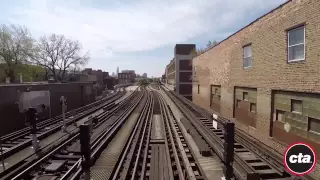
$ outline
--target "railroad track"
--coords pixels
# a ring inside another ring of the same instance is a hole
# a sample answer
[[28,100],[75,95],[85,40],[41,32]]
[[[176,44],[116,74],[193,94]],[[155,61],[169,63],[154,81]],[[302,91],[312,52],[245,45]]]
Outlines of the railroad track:
[[[34,162],[29,163],[27,167],[21,167],[20,173],[14,174],[10,174],[10,176],[7,176],[3,179],[26,179],[24,180],[33,179],[68,179],[76,177],[80,178],[81,166],[81,153],[79,139],[79,131],[71,135],[69,139],[51,151],[40,159]],[[93,131],[91,141],[92,157],[93,159],[99,155],[100,149],[107,145],[112,138],[122,125],[127,115],[135,106],[137,101],[139,101],[142,96],[136,96],[139,92],[135,92],[121,102],[115,107],[109,111],[105,111],[94,118],[91,122],[89,119],[86,123],[93,123]]]
[[139,118],[128,141],[126,146],[116,168],[114,170],[111,176],[113,180],[120,179],[145,179],[142,177],[146,174],[141,172],[143,171],[143,167],[145,167],[147,158],[148,146],[150,138],[151,132],[151,121],[153,108],[153,104],[154,100],[148,91],[147,100]]
[[[102,145],[96,148],[91,157],[93,162],[93,166],[91,168],[91,178],[96,180],[100,179],[104,180],[105,179],[110,179],[115,172],[119,160],[125,151],[125,147],[129,145],[128,140],[134,133],[134,129],[139,124],[133,117],[141,117],[140,111],[144,108],[148,98],[147,93],[143,87],[142,91],[138,91],[138,97],[131,103],[132,105],[130,111],[126,112],[121,119],[121,124],[117,125],[118,129],[110,136],[106,138],[107,143],[101,143]],[[79,169],[75,175],[70,179],[81,179],[83,174],[82,169]]]
[[[124,90],[122,91],[118,91],[115,93],[111,94],[111,95],[94,102],[89,104],[65,113],[66,119],[74,115],[72,113],[74,110],[75,114],[77,114],[89,109],[106,102],[108,100],[115,97],[116,96],[122,95],[126,92]],[[31,128],[29,127],[25,127],[25,128],[18,130],[3,136],[1,138],[3,142],[10,140],[13,140],[24,136],[29,134],[31,130]],[[40,129],[41,129],[56,123],[62,120],[62,115],[58,115],[58,116],[44,120],[38,123],[37,124],[37,128]]]
[[[300,180],[311,180],[311,177],[295,177],[286,172],[284,168],[282,163],[282,159],[277,158],[268,150],[262,147],[250,139],[238,130],[236,130],[235,139],[235,160],[233,166],[236,179],[245,180],[265,179],[274,180],[287,180],[291,179]],[[193,125],[197,131],[201,134],[208,144],[217,154],[223,160],[223,151],[224,133],[223,129],[220,124],[216,130],[212,126],[212,122],[211,113],[196,106],[181,96],[173,92],[169,92],[164,90],[176,103],[178,107],[185,115]],[[221,117],[218,118],[223,122],[227,122],[228,120]],[[197,119],[196,121],[193,119]]]
[[[25,148],[31,145],[32,141],[30,131],[31,127],[27,127],[2,137],[1,136],[3,152],[0,156],[0,160],[2,158],[4,159]],[[76,116],[72,118],[72,112],[70,111],[66,113],[66,125],[69,125],[86,116],[100,109],[104,106],[108,108],[113,105],[116,100],[125,94],[125,91],[120,91],[115,94],[83,107],[76,109],[75,112]],[[50,119],[46,120],[42,122],[37,123],[37,137],[39,141],[58,131],[63,126],[62,121],[62,116],[60,115]]]
[[191,149],[189,144],[186,140],[186,138],[182,132],[180,125],[175,118],[170,108],[166,103],[162,96],[159,94],[157,94],[159,101],[161,109],[162,116],[164,120],[165,128],[171,161],[173,166],[173,173],[174,179],[179,179],[184,180],[182,179],[194,180],[198,179],[201,180],[205,180],[207,179],[204,173],[195,157],[195,155]]

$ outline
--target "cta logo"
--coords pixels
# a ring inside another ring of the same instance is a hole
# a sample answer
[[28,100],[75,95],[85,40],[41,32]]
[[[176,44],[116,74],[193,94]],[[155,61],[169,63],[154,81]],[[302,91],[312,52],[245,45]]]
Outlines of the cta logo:
[[312,171],[316,164],[317,159],[315,150],[309,145],[305,143],[299,142],[300,143],[295,143],[289,146],[285,152],[284,157],[284,164],[287,170],[293,174],[293,175],[300,176],[310,173]]

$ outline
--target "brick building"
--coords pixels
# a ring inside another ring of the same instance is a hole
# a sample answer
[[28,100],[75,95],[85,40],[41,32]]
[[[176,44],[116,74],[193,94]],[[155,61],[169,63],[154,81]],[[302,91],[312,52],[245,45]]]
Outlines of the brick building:
[[[208,109],[212,109],[224,116],[234,120],[237,127],[283,154],[288,144],[301,141],[311,144],[320,155],[320,53],[319,49],[320,43],[320,1],[312,0],[290,0],[223,40],[219,44],[193,59],[194,74],[193,79],[193,102]],[[312,175],[320,178],[319,165]]]
[[194,44],[177,44],[174,49],[174,57],[166,67],[166,78],[167,84],[171,85],[176,92],[191,100],[192,100],[192,60],[196,53]]
[[125,84],[134,83],[136,76],[135,71],[133,70],[124,70],[120,73],[118,73],[118,83],[121,84]]

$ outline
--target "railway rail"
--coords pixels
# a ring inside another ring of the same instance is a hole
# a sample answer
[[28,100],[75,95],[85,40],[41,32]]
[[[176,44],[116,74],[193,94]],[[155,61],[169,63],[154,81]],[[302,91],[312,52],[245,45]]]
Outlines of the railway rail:
[[[240,131],[236,129],[234,150],[235,154],[235,160],[233,164],[234,172],[236,179],[243,180],[270,179],[268,180],[311,180],[312,178],[306,176],[304,177],[298,177],[292,176],[288,173],[286,171],[282,163],[282,159],[277,156],[273,154],[267,149],[255,142]],[[212,113],[211,113],[196,106],[191,102],[180,95],[174,92],[164,90],[168,95],[172,99],[173,99],[178,107],[192,124],[197,131],[201,134],[208,144],[216,153],[223,160],[223,151],[224,133],[223,129],[220,124],[217,129],[213,128],[212,123]],[[219,116],[219,120],[223,122],[229,121],[228,120]]]
[[130,137],[124,150],[123,149],[123,154],[119,160],[117,167],[114,170],[111,176],[113,180],[120,179],[139,179],[143,179],[141,171],[144,163],[145,166],[146,162],[146,154],[148,150],[148,146],[151,130],[151,122],[153,107],[154,100],[148,91],[147,99],[146,103],[136,124]]
[[181,126],[177,122],[177,121],[174,117],[172,112],[170,108],[166,103],[162,96],[159,94],[157,94],[159,101],[161,109],[162,116],[164,121],[166,133],[170,156],[173,163],[173,170],[174,170],[173,174],[175,179],[179,179],[184,180],[182,179],[197,180],[195,179],[203,180],[207,179],[196,158],[190,146],[181,130]]
[[[40,159],[35,162],[29,163],[27,167],[21,168],[20,173],[14,174],[10,174],[10,176],[6,176],[4,179],[64,179],[69,179],[71,176],[79,174],[78,172],[81,162],[81,153],[79,139],[79,132],[73,134],[69,139],[62,144],[51,151]],[[137,92],[135,92],[121,102],[115,107],[108,111],[105,111],[97,116],[93,120],[89,120],[85,123],[92,123],[93,130],[91,142],[91,148],[93,152],[93,157],[97,156],[101,147],[105,146],[108,142],[114,135],[119,129],[123,123],[127,115],[132,109],[138,100],[143,96],[136,96]]]
[[[91,169],[91,178],[96,179],[132,179],[154,179],[158,180],[167,179],[173,180],[174,179],[192,179],[207,180],[181,130],[180,124],[178,124],[165,100],[156,92],[147,87],[142,89],[143,98],[137,101],[135,109],[124,118],[122,127],[119,131],[115,131],[115,136],[104,139],[109,143],[100,143],[102,146],[92,147],[93,151],[91,158],[94,163]],[[72,175],[64,175],[61,179],[69,179],[76,180],[84,178],[84,172],[81,168],[74,168]],[[136,120],[131,118],[137,115]]]
[[[35,154],[25,148],[29,148],[32,142],[31,138],[30,129],[24,127],[24,129],[17,131],[21,134],[15,133],[9,134],[5,139],[6,141],[2,145],[4,146],[1,159],[2,158],[6,161],[10,162],[10,165],[7,165],[5,169],[1,169],[0,173],[0,177],[12,172],[18,167],[23,165],[29,161],[36,159],[38,157],[31,157]],[[108,110],[116,106],[115,101],[124,95],[125,91],[119,92],[111,96],[90,104],[84,107],[77,109],[75,117],[71,117],[73,113],[68,112],[68,119],[66,119],[66,126],[70,125],[85,117],[93,118],[89,116],[89,115],[101,109]],[[37,137],[40,142],[51,135],[59,131],[63,125],[60,121],[62,119],[56,118],[50,122],[50,119],[43,122],[38,123],[38,128],[42,128],[37,132]],[[36,155],[40,156],[53,147],[59,145],[59,142],[54,141],[40,147],[40,153]],[[18,157],[10,158],[11,156],[20,156]],[[11,160],[6,160],[7,157]]]
[[[27,127],[22,129],[2,137],[1,136],[3,152],[0,156],[0,158],[6,158],[21,150],[22,149],[31,145],[31,136],[30,132],[31,128]],[[83,118],[83,117],[96,111],[103,106],[110,105],[116,101],[120,97],[124,95],[125,91],[120,91],[110,96],[95,102],[83,107],[74,110],[75,117],[71,117],[73,116],[72,110],[66,113],[66,125],[68,125],[79,119]],[[37,137],[39,141],[59,130],[62,126],[62,116],[60,115],[53,118],[37,123]]]
[[[73,116],[73,111],[75,114],[82,113],[83,113],[83,111],[90,109],[94,107],[102,104],[111,99],[115,97],[115,96],[124,95],[125,91],[116,91],[118,92],[114,93],[111,95],[89,104],[76,109],[65,113],[66,118],[69,118]],[[4,142],[17,139],[27,135],[30,134],[31,129],[28,125],[28,127],[26,127],[17,131],[10,133],[1,137],[2,141]],[[53,125],[62,120],[62,115],[58,115],[58,116],[53,117],[37,123],[37,128],[40,129],[44,129],[45,127]]]

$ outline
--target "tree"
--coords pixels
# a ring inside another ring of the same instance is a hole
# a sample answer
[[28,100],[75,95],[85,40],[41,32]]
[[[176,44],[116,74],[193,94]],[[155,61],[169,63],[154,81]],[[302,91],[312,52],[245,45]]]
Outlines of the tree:
[[25,63],[29,61],[30,59],[30,55],[34,53],[34,40],[31,36],[27,28],[19,26],[11,25],[9,26],[5,25],[1,25],[0,28],[0,61],[6,64],[5,69],[5,75],[10,78],[10,81],[15,81],[16,79],[16,70],[19,64]]
[[49,36],[44,36],[40,38],[37,47],[37,55],[33,59],[37,64],[43,66],[47,71],[53,75],[54,80],[63,81],[66,77],[67,72],[74,72],[78,70],[80,66],[86,65],[89,59],[88,53],[82,54],[82,48],[81,44],[77,41],[72,40],[67,38],[62,35],[53,34]]
[[197,55],[199,55],[205,52],[207,50],[204,48],[198,48],[197,51]]
[[213,42],[209,41],[206,46],[207,50],[208,49],[215,46],[217,44],[219,44],[214,40]]

